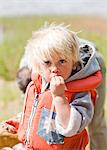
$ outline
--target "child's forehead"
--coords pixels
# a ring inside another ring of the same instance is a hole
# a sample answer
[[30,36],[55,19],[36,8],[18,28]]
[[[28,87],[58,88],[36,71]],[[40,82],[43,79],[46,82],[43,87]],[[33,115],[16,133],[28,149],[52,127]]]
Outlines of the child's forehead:
[[59,53],[50,53],[52,54],[47,54],[42,57],[42,59],[47,60],[53,61],[54,60],[67,59],[67,55]]

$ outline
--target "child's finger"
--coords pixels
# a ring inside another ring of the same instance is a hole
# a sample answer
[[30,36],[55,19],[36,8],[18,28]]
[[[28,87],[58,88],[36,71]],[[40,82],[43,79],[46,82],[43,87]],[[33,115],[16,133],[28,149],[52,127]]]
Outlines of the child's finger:
[[64,80],[62,76],[59,76],[60,82],[64,84]]

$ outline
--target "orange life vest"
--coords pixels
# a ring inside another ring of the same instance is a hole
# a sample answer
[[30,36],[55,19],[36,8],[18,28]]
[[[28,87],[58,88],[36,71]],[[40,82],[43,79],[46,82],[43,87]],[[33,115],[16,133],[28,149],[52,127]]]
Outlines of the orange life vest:
[[[85,150],[85,148],[88,143],[88,138],[87,131],[84,129],[82,132],[71,137],[64,137],[64,141],[60,144],[48,144],[45,139],[38,134],[39,126],[40,126],[41,116],[43,113],[44,107],[46,110],[50,110],[51,109],[52,101],[52,97],[50,91],[51,90],[47,90],[41,94],[38,93],[40,93],[42,81],[40,76],[36,75],[38,76],[34,76],[35,80],[29,84],[26,95],[26,102],[24,108],[24,116],[22,122],[20,124],[18,132],[19,138],[26,146],[28,150]],[[93,103],[95,103],[96,97],[95,87],[96,89],[100,84],[102,80],[101,72],[99,70],[97,73],[93,74],[93,75],[83,79],[82,80],[74,81],[66,83],[67,90],[65,91],[65,95],[68,99],[69,103],[73,101],[73,98],[76,92],[79,92],[90,91],[92,98]],[[34,103],[35,95],[35,92],[39,94],[38,99],[39,100]],[[36,106],[36,110],[35,108]],[[27,139],[28,137],[28,141]]]

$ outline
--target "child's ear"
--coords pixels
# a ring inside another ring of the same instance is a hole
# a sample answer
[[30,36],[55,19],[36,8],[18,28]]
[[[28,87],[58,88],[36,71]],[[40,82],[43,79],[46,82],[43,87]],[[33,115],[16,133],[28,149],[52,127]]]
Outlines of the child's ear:
[[76,65],[73,65],[72,71],[73,70],[77,69],[76,68]]
[[79,60],[77,63],[76,61],[73,65],[73,70],[75,70],[79,67],[81,66]]
[[77,62],[74,62],[73,60],[73,70],[75,70],[77,66]]

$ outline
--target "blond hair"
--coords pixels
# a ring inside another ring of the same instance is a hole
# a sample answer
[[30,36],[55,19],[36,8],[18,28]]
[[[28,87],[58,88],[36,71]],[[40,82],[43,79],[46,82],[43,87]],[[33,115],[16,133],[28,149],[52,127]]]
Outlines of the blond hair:
[[25,48],[27,49],[25,50],[29,53],[29,57],[31,64],[32,68],[33,68],[38,72],[40,72],[39,64],[45,59],[47,60],[52,59],[53,55],[56,57],[60,57],[65,58],[65,57],[70,60],[75,64],[80,61],[79,50],[79,43],[78,38],[75,32],[72,31],[68,29],[68,26],[64,26],[63,24],[58,25],[52,24],[50,25],[48,25],[42,28],[37,31],[34,32],[31,39],[28,42]]

